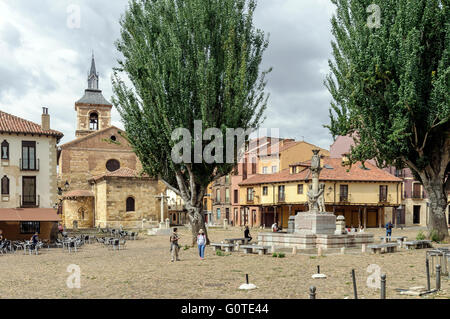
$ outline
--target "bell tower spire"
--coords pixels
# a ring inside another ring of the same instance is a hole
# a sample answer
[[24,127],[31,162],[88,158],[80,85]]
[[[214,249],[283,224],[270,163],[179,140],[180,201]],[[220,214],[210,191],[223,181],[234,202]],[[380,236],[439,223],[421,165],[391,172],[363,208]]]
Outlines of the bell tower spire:
[[95,60],[94,56],[94,52],[92,52],[92,56],[90,72],[88,76],[88,89],[97,90],[98,90],[98,83],[99,77],[97,72],[96,71]]
[[96,131],[111,127],[111,114],[112,104],[104,98],[98,84],[99,76],[96,69],[94,54],[92,51],[92,57],[90,70],[88,74],[88,88],[86,89],[83,97],[75,102],[75,109],[77,112],[77,124],[76,137],[80,137],[88,135]]

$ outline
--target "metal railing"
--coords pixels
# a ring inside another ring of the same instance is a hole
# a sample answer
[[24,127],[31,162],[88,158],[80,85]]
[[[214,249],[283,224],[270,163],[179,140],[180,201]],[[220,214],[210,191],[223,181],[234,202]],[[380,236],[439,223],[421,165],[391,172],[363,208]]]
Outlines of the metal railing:
[[19,199],[20,205],[21,208],[34,207],[40,207],[40,195],[19,195]]
[[[39,171],[40,169],[40,161],[39,157],[35,162],[27,160],[20,158],[20,164],[19,162],[20,170],[23,171]],[[35,165],[32,165],[33,164]]]

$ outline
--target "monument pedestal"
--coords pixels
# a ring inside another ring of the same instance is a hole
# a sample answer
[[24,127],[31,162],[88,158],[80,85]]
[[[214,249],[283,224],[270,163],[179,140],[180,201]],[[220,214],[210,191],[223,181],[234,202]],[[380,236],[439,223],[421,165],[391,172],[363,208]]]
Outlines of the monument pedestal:
[[310,212],[298,213],[295,217],[295,228],[294,233],[308,235],[313,234],[334,235],[336,228],[336,217],[333,213],[328,213]]

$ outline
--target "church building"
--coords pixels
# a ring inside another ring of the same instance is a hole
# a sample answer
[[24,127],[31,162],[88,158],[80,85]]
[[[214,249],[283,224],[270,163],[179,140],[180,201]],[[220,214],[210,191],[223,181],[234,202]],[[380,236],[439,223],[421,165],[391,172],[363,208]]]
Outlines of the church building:
[[91,66],[88,78],[88,87],[85,91],[84,96],[75,103],[75,111],[77,112],[76,139],[60,146],[58,152],[58,181],[60,200],[59,208],[64,226],[70,229],[75,228],[108,227],[141,228],[159,222],[160,216],[160,199],[155,197],[166,190],[165,184],[155,179],[141,174],[142,165],[124,136],[125,132],[111,124],[111,116],[112,104],[105,99],[99,87],[99,76],[96,70],[94,56],[92,56]]

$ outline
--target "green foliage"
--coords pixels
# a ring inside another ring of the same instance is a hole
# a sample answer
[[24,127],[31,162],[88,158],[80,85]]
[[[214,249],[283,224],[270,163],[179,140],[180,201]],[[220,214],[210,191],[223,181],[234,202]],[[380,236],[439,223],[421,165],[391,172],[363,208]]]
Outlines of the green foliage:
[[416,239],[417,240],[425,240],[426,237],[425,234],[421,231],[417,234]]
[[191,248],[187,245],[186,244],[183,248],[184,252],[185,251],[189,249]]
[[273,253],[272,256],[272,257],[277,258],[278,256],[278,254],[277,253]]
[[284,258],[285,256],[285,254],[283,253],[279,253],[278,256],[278,258]]
[[[212,180],[231,172],[237,160],[237,149],[234,157],[235,163],[223,164],[201,162],[190,165],[174,163],[171,158],[172,147],[179,141],[172,141],[171,134],[176,128],[185,128],[193,134],[195,120],[203,120],[203,131],[209,128],[220,128],[225,139],[225,129],[230,128],[257,129],[262,122],[268,96],[264,92],[266,84],[265,76],[270,70],[261,72],[260,67],[263,53],[269,44],[263,32],[253,26],[253,16],[256,5],[255,0],[130,0],[128,8],[121,20],[121,37],[116,43],[117,49],[122,55],[113,77],[114,102],[119,112],[126,131],[126,136],[142,163],[144,171],[153,177],[159,176],[182,196],[184,201],[200,208],[203,191]],[[192,142],[192,163],[194,163],[194,147]],[[203,141],[203,150],[210,141]]]
[[221,250],[216,250],[216,255],[219,256],[225,256],[224,252],[220,251]]
[[440,242],[440,240],[438,232],[434,230],[433,229],[430,233],[429,237],[431,241],[436,242],[436,243]]

